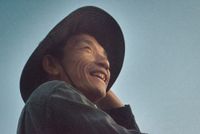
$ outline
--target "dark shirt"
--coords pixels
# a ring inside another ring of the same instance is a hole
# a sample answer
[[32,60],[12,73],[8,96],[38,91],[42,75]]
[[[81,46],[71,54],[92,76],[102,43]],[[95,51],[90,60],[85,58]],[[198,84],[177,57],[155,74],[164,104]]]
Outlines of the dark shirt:
[[140,131],[136,123],[130,107],[129,105],[119,108],[110,110],[105,112],[100,109],[94,104],[90,101],[80,92],[70,85],[62,81],[49,81],[39,86],[32,94],[27,101],[24,107],[19,120],[17,134],[140,134]]

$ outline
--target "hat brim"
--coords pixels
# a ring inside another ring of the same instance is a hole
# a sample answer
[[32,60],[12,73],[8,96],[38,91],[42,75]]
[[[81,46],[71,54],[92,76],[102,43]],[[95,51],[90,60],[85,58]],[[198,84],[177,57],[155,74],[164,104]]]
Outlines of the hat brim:
[[29,97],[34,90],[41,84],[45,82],[45,73],[42,67],[42,60],[45,53],[49,48],[53,48],[60,44],[61,42],[66,41],[69,36],[80,33],[85,33],[93,36],[100,43],[107,53],[110,64],[111,77],[107,88],[107,92],[109,90],[117,78],[121,70],[124,58],[125,45],[124,40],[123,34],[120,27],[113,17],[103,10],[99,8],[91,6],[86,6],[76,10],[71,13],[55,26],[38,46],[34,51],[28,60],[23,69],[20,81],[20,91],[22,97],[25,103]]

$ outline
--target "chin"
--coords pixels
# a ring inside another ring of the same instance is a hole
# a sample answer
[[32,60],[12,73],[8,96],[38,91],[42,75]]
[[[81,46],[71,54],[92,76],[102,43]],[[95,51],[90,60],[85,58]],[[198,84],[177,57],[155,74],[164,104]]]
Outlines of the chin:
[[98,101],[106,96],[106,89],[96,89],[98,88],[95,89],[88,94],[87,98],[94,103]]

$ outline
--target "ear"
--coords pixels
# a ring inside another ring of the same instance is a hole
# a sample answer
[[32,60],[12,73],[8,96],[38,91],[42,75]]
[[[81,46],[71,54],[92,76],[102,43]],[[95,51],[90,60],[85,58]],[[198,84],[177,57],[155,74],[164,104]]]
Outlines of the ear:
[[43,70],[44,68],[45,72],[52,76],[58,76],[60,73],[60,66],[58,62],[53,56],[49,55],[45,55],[43,58],[42,64],[43,66]]

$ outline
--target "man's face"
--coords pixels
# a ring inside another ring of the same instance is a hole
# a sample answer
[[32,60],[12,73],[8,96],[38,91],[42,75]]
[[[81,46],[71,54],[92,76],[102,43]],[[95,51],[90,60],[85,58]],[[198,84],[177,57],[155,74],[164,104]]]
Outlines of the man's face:
[[68,40],[67,44],[64,48],[64,56],[61,62],[61,63],[63,67],[63,73],[65,77],[66,78],[63,77],[64,80],[69,83],[73,85],[80,91],[89,99],[94,102],[95,102],[106,95],[106,91],[108,83],[110,79],[109,62],[105,51],[101,45],[97,42],[95,38],[89,35],[85,34],[80,34],[82,35],[77,35],[72,37]]

